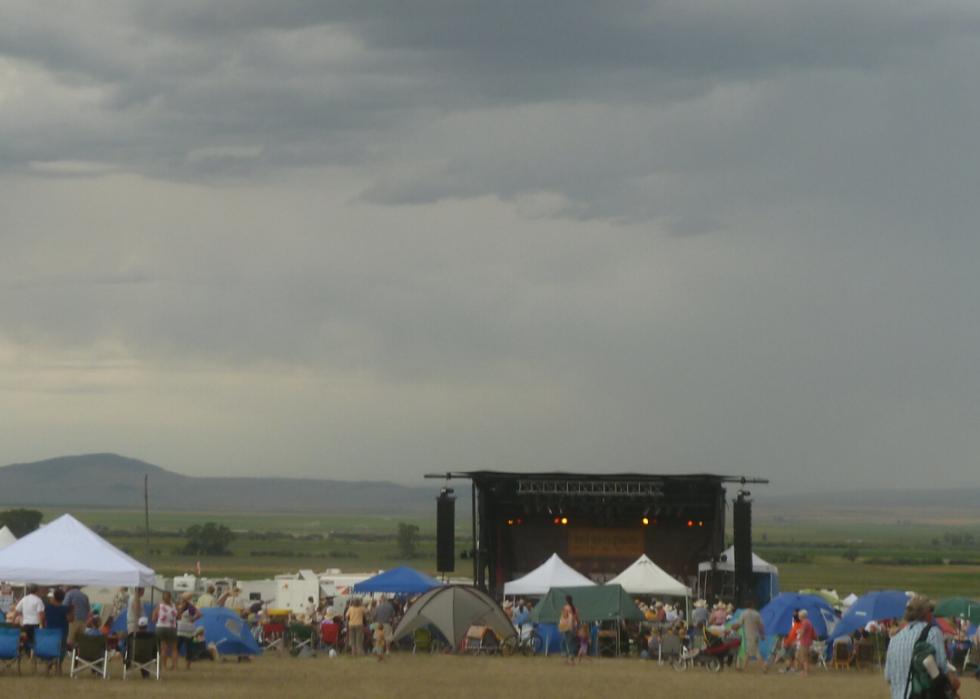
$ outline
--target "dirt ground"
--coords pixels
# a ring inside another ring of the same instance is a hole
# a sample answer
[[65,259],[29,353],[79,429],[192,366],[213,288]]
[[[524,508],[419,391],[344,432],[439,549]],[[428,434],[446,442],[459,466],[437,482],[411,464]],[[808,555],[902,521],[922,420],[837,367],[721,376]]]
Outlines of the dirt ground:
[[[233,661],[195,664],[190,671],[166,672],[160,682],[139,679],[122,681],[119,661],[111,663],[111,679],[106,681],[90,676],[77,678],[29,676],[30,668],[25,665],[25,676],[0,675],[0,695],[21,699],[75,697],[98,699],[164,698],[199,699],[225,698],[242,699],[284,699],[288,697],[320,697],[363,699],[372,697],[490,699],[521,697],[568,699],[619,696],[717,696],[783,699],[790,697],[833,697],[837,699],[889,698],[888,688],[877,670],[815,670],[809,679],[798,675],[762,674],[756,666],[741,674],[727,668],[716,674],[695,667],[680,674],[667,665],[633,659],[599,659],[579,666],[565,667],[556,657],[473,657],[395,653],[382,663],[373,658],[338,657],[293,658],[287,655],[267,655],[242,664]],[[965,677],[961,699],[980,699],[980,682]]]

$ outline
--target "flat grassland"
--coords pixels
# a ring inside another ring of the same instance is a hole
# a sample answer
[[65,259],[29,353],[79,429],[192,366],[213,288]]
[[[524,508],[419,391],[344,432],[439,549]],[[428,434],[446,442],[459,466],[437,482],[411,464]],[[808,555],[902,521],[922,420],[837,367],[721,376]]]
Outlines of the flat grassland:
[[[429,573],[435,573],[435,512],[428,516],[339,516],[327,514],[259,514],[244,512],[150,512],[151,539],[147,547],[143,512],[136,510],[72,510],[72,514],[89,526],[108,528],[107,539],[156,569],[164,577],[193,572],[200,560],[204,576],[253,579],[309,568],[320,571],[337,567],[345,572],[370,572],[405,564]],[[781,589],[832,588],[844,595],[879,589],[914,590],[937,598],[960,596],[980,598],[980,510],[928,508],[820,508],[756,508],[753,524],[753,551],[779,567]],[[227,556],[191,556],[176,552],[185,542],[182,533],[187,527],[210,522],[229,527],[237,536]],[[395,538],[401,523],[419,527],[416,556],[409,560],[400,555]],[[457,518],[457,553],[471,548],[469,516],[462,515]],[[456,572],[465,576],[471,569],[469,560],[458,559]],[[46,521],[61,515],[63,511],[45,511]]]
[[[111,662],[112,679],[105,681],[88,675],[70,681],[65,677],[30,677],[0,676],[0,693],[22,699],[45,699],[65,690],[79,699],[127,699],[134,696],[153,698],[209,699],[216,696],[232,699],[265,699],[284,696],[328,696],[338,699],[368,699],[376,697],[439,697],[443,699],[497,699],[501,697],[536,697],[546,699],[592,699],[610,696],[722,696],[782,699],[787,696],[815,697],[832,696],[838,699],[888,698],[888,689],[878,670],[814,670],[810,678],[770,673],[764,676],[752,665],[742,674],[727,668],[716,674],[695,667],[679,674],[667,665],[633,659],[601,659],[575,667],[563,666],[556,657],[479,657],[394,653],[382,664],[374,658],[330,657],[323,655],[302,659],[270,654],[246,664],[232,662],[198,663],[189,671],[166,672],[161,682],[137,679],[122,682],[120,661]],[[980,683],[966,678],[961,694],[962,699],[980,698]]]

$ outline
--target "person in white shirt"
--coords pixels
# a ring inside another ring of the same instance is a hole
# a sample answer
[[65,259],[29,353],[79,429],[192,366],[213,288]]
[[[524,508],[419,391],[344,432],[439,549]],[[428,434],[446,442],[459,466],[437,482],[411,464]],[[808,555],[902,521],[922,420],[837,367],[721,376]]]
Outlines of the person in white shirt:
[[45,607],[43,599],[38,594],[40,588],[34,584],[30,584],[27,589],[27,593],[16,606],[16,610],[22,617],[22,628],[25,632],[26,644],[32,646],[34,641],[34,631],[45,623]]

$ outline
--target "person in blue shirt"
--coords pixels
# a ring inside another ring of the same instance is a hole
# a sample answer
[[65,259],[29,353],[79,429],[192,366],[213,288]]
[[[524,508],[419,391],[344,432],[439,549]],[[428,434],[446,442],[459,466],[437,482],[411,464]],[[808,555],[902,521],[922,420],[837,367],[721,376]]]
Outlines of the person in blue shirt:
[[[45,604],[45,627],[49,629],[56,629],[60,630],[62,635],[60,658],[64,658],[66,653],[69,628],[74,618],[72,610],[68,605],[64,604],[65,596],[65,592],[59,588],[54,591],[51,601]],[[58,664],[59,672],[61,663],[59,659]]]

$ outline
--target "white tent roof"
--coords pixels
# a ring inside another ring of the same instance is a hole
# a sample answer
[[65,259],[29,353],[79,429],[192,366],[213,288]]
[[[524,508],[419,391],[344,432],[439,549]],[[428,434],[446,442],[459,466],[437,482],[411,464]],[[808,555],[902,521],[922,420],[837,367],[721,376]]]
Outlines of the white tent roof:
[[[734,545],[722,553],[715,568],[716,570],[732,572],[734,568],[735,554]],[[754,573],[763,573],[778,574],[778,568],[764,560],[753,552],[752,555],[752,569]],[[708,561],[699,564],[699,572],[707,571],[712,569],[712,563]]]
[[692,590],[668,574],[653,562],[650,558],[644,554],[621,573],[605,584],[620,584],[628,594],[657,595],[687,597],[692,596]]
[[0,551],[0,580],[15,580],[49,584],[97,585],[141,587],[151,587],[155,579],[154,571],[116,548],[67,513],[48,525],[29,534]]
[[575,587],[595,585],[596,583],[576,571],[563,561],[554,553],[545,563],[521,578],[504,583],[504,596],[519,595],[545,595],[552,587]]
[[0,549],[2,549],[17,541],[16,537],[6,525],[0,528]]

